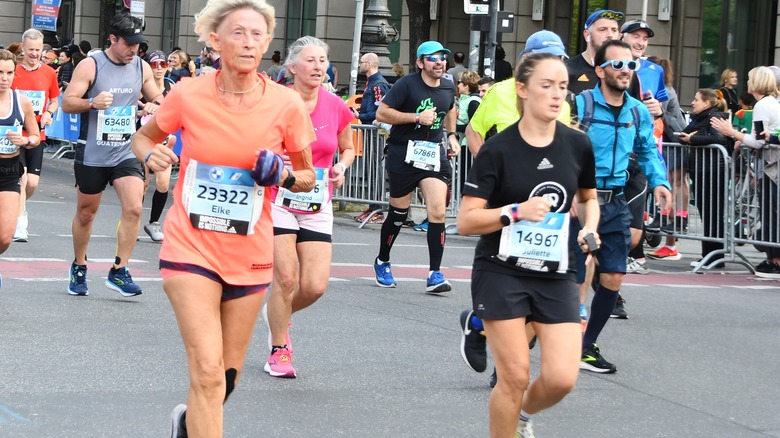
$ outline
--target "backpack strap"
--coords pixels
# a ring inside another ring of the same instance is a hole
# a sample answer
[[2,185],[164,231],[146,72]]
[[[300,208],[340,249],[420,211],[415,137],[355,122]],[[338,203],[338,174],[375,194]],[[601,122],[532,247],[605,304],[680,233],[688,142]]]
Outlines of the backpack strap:
[[631,112],[633,117],[633,123],[636,128],[635,129],[635,144],[639,143],[640,139],[640,130],[639,128],[640,124],[640,120],[639,111],[637,106],[635,106],[631,108]]
[[[637,107],[631,108],[633,118],[633,122],[623,123],[623,122],[603,120],[594,118],[595,102],[592,94],[592,90],[585,90],[579,95],[583,97],[584,105],[583,116],[580,122],[580,129],[586,134],[590,126],[593,123],[606,125],[616,127],[623,127],[628,128],[634,125],[639,126],[639,113]],[[639,135],[639,130],[637,129],[637,138]]]

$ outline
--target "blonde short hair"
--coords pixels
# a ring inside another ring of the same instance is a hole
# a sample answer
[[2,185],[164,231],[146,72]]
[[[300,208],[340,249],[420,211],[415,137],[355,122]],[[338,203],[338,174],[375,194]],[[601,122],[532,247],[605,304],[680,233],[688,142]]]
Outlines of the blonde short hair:
[[777,82],[774,74],[767,66],[760,66],[752,69],[748,72],[749,80],[749,87],[752,92],[758,93],[764,96],[778,96]]
[[209,0],[204,8],[195,15],[195,23],[194,30],[199,36],[199,41],[205,42],[209,40],[209,34],[216,31],[217,27],[222,23],[226,16],[236,10],[246,8],[254,10],[263,16],[266,22],[268,28],[268,32],[272,35],[276,24],[275,17],[275,8],[263,0]]

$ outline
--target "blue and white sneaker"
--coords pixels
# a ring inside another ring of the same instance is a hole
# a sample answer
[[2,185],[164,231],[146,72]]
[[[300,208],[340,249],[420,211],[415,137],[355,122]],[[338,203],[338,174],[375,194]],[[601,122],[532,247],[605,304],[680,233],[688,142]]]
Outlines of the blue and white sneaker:
[[428,220],[426,219],[424,219],[421,223],[415,226],[414,227],[413,229],[417,231],[423,232],[427,232],[428,228]]
[[394,288],[397,284],[393,277],[391,270],[391,266],[390,262],[385,262],[381,264],[377,257],[373,266],[374,267],[376,284],[380,287],[387,288]]
[[125,297],[130,297],[142,294],[142,290],[141,287],[134,283],[126,265],[125,267],[117,269],[111,268],[108,275],[105,285],[109,288],[118,292]]
[[441,271],[432,271],[427,280],[426,292],[436,293],[447,292],[452,290],[451,285],[444,277]]
[[68,293],[72,295],[81,296],[88,296],[87,277],[86,279],[87,269],[86,265],[82,266],[78,265],[77,266],[74,261],[70,267]]

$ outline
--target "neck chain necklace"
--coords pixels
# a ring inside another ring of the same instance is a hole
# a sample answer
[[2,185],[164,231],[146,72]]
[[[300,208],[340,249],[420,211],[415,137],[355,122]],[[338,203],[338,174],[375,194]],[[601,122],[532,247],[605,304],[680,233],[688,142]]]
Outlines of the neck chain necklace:
[[258,80],[255,85],[246,90],[235,91],[233,90],[229,90],[223,89],[218,83],[218,88],[220,92],[226,93],[237,94],[244,94],[248,93],[252,91],[259,86],[262,81]]
[[21,63],[21,66],[27,71],[34,71],[41,67],[41,66],[43,63],[39,61],[37,65],[33,67],[29,67],[23,63]]

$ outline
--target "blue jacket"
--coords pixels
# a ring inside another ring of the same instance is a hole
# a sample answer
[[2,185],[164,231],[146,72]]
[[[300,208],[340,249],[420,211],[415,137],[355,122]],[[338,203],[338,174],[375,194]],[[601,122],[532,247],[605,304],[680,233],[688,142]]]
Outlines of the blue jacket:
[[[632,152],[636,154],[638,162],[651,188],[662,185],[670,189],[666,174],[666,170],[659,155],[653,135],[653,118],[643,103],[624,92],[624,104],[616,121],[612,110],[606,103],[599,84],[592,91],[594,102],[593,120],[586,134],[592,141],[595,158],[597,189],[606,189],[623,187],[627,182],[629,158]],[[584,98],[579,94],[576,98],[579,119],[582,120],[584,115]],[[638,108],[640,127],[634,126],[633,106]],[[598,122],[604,120],[607,124]]]
[[372,124],[376,117],[376,112],[380,102],[387,94],[390,87],[387,81],[379,71],[369,77],[363,96],[359,112],[359,118],[362,124]]

